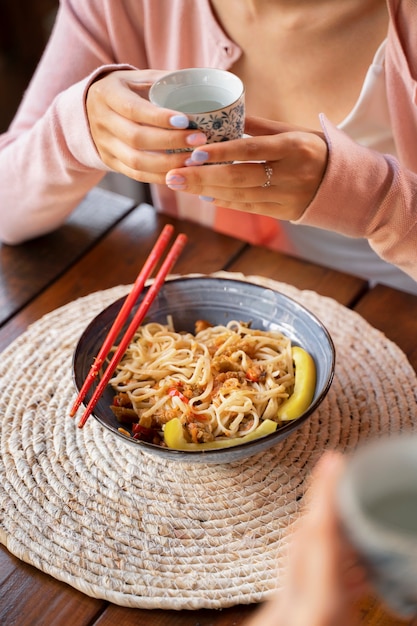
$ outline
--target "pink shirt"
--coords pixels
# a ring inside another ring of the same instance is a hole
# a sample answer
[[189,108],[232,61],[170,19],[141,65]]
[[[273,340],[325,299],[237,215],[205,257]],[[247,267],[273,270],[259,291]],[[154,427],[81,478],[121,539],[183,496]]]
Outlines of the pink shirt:
[[[62,0],[54,30],[44,55],[9,131],[0,137],[0,239],[9,243],[16,243],[52,230],[60,225],[84,196],[108,171],[98,156],[90,135],[85,110],[85,93],[91,81],[105,66],[168,69],[193,66],[229,68],[242,52],[222,30],[213,15],[209,0]],[[321,121],[329,146],[329,162],[323,183],[299,223],[328,229],[352,237],[365,237],[380,256],[417,279],[417,113],[416,81],[417,77],[417,3],[413,0],[388,0],[391,20],[387,41],[385,63],[387,99],[389,103],[392,129],[398,159],[360,145],[322,116]],[[236,223],[243,225],[239,234],[244,240],[279,248],[280,230],[276,220],[243,214],[236,221],[234,211],[197,206],[197,199],[183,194],[179,203],[173,192],[161,186],[155,195],[157,207],[169,212],[204,221],[225,232],[236,234]]]
[[[347,237],[339,233],[298,223],[280,222],[282,251],[320,264],[364,277],[372,284],[380,283],[392,286],[417,295],[417,282],[395,266],[385,261],[372,250],[367,239]],[[371,149],[397,156],[396,148],[393,135],[386,91],[385,61],[386,39],[377,50],[365,78],[358,99],[350,112],[338,126],[358,143]]]

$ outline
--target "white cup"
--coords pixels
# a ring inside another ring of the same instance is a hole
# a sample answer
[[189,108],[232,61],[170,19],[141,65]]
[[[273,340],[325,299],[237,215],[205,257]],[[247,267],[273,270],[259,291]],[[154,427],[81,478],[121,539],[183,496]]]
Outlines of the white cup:
[[173,72],[161,78],[152,85],[149,94],[150,101],[158,106],[172,109],[186,114],[190,121],[189,128],[199,129],[206,134],[208,143],[223,141],[239,138],[243,135],[245,118],[245,92],[243,83],[237,76],[228,71],[212,68],[189,68]]
[[362,558],[380,596],[393,611],[403,616],[417,615],[417,437],[414,433],[381,440],[364,446],[355,453],[349,462],[338,486],[337,497],[337,504],[342,524],[349,539]]

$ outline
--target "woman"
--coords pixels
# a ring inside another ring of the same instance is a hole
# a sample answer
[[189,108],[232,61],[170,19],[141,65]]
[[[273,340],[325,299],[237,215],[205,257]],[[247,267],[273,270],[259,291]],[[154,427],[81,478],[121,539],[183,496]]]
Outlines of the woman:
[[[0,239],[13,244],[56,228],[108,170],[118,171],[137,180],[154,184],[154,203],[158,209],[204,223],[247,240],[286,251],[381,282],[417,293],[417,227],[416,223],[417,175],[417,111],[414,95],[417,60],[412,44],[417,31],[417,4],[411,0],[337,0],[301,0],[289,3],[285,0],[141,0],[63,0],[48,47],[10,129],[0,139]],[[245,130],[251,137],[232,142],[206,146],[203,134],[188,130],[185,116],[152,106],[146,98],[151,83],[165,72],[188,66],[216,66],[236,72],[246,84],[248,121]],[[166,150],[183,147],[197,148],[190,158]],[[239,163],[203,168],[199,165],[233,159]],[[253,161],[265,161],[271,170]]]

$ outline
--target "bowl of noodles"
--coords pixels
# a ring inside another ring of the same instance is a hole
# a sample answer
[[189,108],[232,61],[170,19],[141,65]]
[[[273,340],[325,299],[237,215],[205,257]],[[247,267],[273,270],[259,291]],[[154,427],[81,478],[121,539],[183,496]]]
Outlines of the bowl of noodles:
[[[227,463],[251,456],[276,445],[312,416],[327,394],[334,376],[335,350],[330,334],[319,319],[302,305],[280,292],[241,280],[206,276],[186,276],[166,281],[121,360],[92,414],[95,419],[117,437],[145,452],[175,461],[211,463]],[[80,337],[73,356],[74,384],[79,391],[100,348],[123,302],[123,297],[110,305],[92,320]],[[91,397],[91,390],[84,400],[86,405]]]

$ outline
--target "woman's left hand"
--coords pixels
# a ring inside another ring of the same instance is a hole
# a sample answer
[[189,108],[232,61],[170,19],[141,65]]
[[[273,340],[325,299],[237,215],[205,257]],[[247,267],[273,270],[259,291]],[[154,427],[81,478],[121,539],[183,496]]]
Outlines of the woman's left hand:
[[[245,132],[251,136],[227,142],[207,144],[194,150],[185,162],[185,167],[171,170],[167,173],[166,182],[169,188],[198,195],[220,206],[273,217],[285,220],[295,220],[299,219],[316,194],[324,175],[327,163],[328,149],[323,133],[252,117],[247,118]],[[213,164],[209,167],[200,167],[204,164]]]

